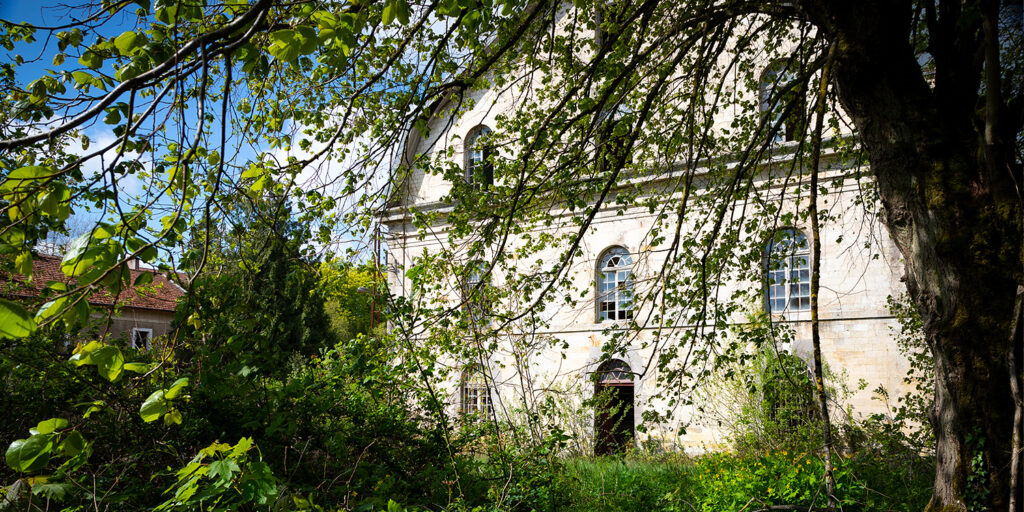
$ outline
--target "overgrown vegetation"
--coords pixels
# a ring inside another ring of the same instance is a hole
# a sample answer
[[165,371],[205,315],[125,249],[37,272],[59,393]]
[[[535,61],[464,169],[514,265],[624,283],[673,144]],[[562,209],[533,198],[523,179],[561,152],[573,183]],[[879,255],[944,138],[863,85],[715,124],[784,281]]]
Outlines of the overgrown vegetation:
[[[31,275],[39,242],[53,234],[68,235],[71,215],[91,215],[88,228],[69,244],[59,267],[67,282],[45,282],[40,301],[0,300],[1,435],[6,444],[3,507],[22,509],[466,509],[535,510],[595,507],[600,498],[624,508],[629,491],[649,508],[739,510],[789,500],[813,506],[821,494],[791,472],[834,450],[820,447],[801,359],[726,332],[749,299],[760,296],[764,271],[764,244],[783,226],[843,219],[846,207],[867,225],[884,224],[904,268],[910,304],[896,307],[920,395],[892,398],[893,414],[840,422],[836,489],[847,508],[920,506],[929,457],[953,465],[938,473],[929,510],[1002,508],[1023,493],[1018,466],[1020,433],[1020,318],[1008,307],[1024,278],[1020,184],[1024,179],[1021,1],[899,2],[458,1],[103,0],[70,7],[54,24],[0,20],[0,146],[0,271]],[[732,453],[681,461],[643,458],[589,462],[566,457],[588,452],[588,401],[536,393],[531,380],[505,409],[515,421],[453,415],[449,387],[462,371],[499,351],[524,381],[539,356],[569,349],[551,330],[550,305],[588,302],[593,289],[573,280],[596,220],[646,210],[653,220],[637,247],[651,265],[624,302],[651,315],[622,315],[601,344],[602,356],[623,354],[641,331],[656,332],[649,369],[673,405],[688,405],[696,388],[721,375],[736,393]],[[135,286],[128,267],[139,260],[172,273],[186,290],[173,335],[146,352],[89,333],[90,297]],[[440,249],[402,258],[402,292],[387,293],[378,268],[317,255],[340,234],[366,237],[387,216],[413,239],[435,238]],[[464,133],[448,131],[474,119],[482,90],[510,92],[510,111],[495,113],[475,169],[459,163]],[[450,183],[426,208],[403,201],[430,179]],[[387,299],[389,329],[380,329],[375,299]],[[935,438],[926,429],[925,410],[945,435]],[[825,384],[813,385],[828,417]],[[574,416],[568,428],[558,427],[557,415]],[[429,147],[405,147],[415,134]]]

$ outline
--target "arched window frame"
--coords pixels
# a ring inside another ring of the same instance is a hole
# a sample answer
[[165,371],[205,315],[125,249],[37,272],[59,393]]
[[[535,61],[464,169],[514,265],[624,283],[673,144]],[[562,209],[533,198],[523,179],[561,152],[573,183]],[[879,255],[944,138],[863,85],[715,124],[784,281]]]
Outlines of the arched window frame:
[[621,359],[610,359],[603,362],[594,373],[594,381],[600,385],[632,385],[634,382],[634,373],[628,363]]
[[809,239],[802,230],[791,227],[777,229],[765,247],[764,261],[765,303],[768,314],[779,314],[789,312],[806,311],[810,309],[810,277],[811,259]]
[[477,364],[471,364],[466,367],[460,378],[460,412],[464,415],[476,414],[483,416],[490,416],[493,412],[493,406],[490,386],[481,366]]
[[608,320],[619,321],[632,319],[634,286],[632,268],[633,262],[631,253],[625,248],[621,246],[613,246],[604,250],[598,258],[595,273],[596,323]]
[[760,114],[765,121],[766,130],[772,130],[778,124],[778,129],[770,142],[777,143],[794,141],[800,135],[805,105],[805,92],[802,85],[798,85],[795,90],[786,91],[791,83],[797,79],[798,75],[792,68],[796,63],[789,59],[778,59],[771,62],[763,71],[760,77],[758,87]]
[[464,165],[464,179],[476,189],[485,189],[494,183],[493,158],[495,151],[493,142],[487,137],[493,133],[488,126],[481,124],[471,129],[466,135],[464,147],[465,160]]

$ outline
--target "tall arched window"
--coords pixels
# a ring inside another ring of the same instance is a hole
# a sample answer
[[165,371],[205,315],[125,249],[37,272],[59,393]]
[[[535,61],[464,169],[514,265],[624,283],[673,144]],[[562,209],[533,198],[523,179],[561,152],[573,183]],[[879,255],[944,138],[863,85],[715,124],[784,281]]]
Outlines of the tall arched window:
[[462,375],[460,390],[460,409],[463,414],[471,414],[490,415],[492,411],[492,406],[490,390],[486,378],[482,369],[479,365],[473,364],[466,368]]
[[767,130],[776,130],[772,142],[794,141],[798,138],[803,128],[805,103],[803,84],[797,82],[798,75],[792,68],[797,64],[784,59],[772,62],[762,74],[759,86],[760,108]]
[[493,184],[494,179],[493,172],[493,163],[494,145],[490,139],[491,131],[486,125],[479,125],[471,130],[467,135],[465,142],[466,163],[465,168],[465,179],[477,189],[486,188]]
[[596,282],[597,290],[597,321],[612,320],[624,320],[632,318],[633,296],[632,258],[628,250],[617,246],[606,250],[598,260],[597,277]]
[[482,324],[486,322],[488,317],[487,296],[488,292],[485,277],[488,268],[487,263],[477,260],[467,264],[462,282],[463,290],[463,298],[464,306],[468,312],[471,319],[475,324]]
[[781,313],[787,311],[801,311],[810,309],[810,257],[808,241],[805,235],[799,230],[788,228],[776,232],[766,249],[766,278],[767,308],[769,313]]

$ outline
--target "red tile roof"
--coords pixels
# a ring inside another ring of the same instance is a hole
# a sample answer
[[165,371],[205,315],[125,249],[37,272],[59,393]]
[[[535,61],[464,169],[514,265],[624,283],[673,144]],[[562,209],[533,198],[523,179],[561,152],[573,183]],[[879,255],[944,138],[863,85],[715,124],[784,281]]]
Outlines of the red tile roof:
[[[184,290],[156,270],[144,269],[130,269],[131,282],[134,283],[138,276],[144,273],[153,273],[153,283],[136,288],[132,287],[122,291],[117,297],[112,296],[104,290],[95,291],[89,298],[89,304],[111,306],[116,302],[123,307],[154,310],[173,311],[178,299],[184,294]],[[19,274],[13,274],[14,288],[2,291],[7,294],[22,297],[37,297],[47,282],[56,281],[71,284],[72,280],[63,274],[60,268],[61,258],[56,256],[41,255],[34,258],[33,265],[33,278],[31,283],[26,283],[26,277]],[[0,283],[5,283],[13,280],[6,273],[0,272]]]

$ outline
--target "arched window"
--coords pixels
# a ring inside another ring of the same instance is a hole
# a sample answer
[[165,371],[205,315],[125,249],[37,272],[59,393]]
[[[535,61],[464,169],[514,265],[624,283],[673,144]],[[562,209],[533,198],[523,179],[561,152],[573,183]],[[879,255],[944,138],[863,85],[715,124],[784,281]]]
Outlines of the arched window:
[[493,184],[494,179],[493,172],[493,162],[494,146],[490,139],[491,131],[486,125],[479,125],[471,130],[467,135],[465,142],[466,163],[465,168],[465,179],[477,189],[486,188]]
[[810,257],[808,241],[805,235],[799,230],[788,228],[776,232],[766,249],[766,278],[767,308],[769,313],[781,313],[787,311],[801,311],[810,309]]
[[487,299],[487,284],[485,281],[485,275],[487,274],[488,266],[485,262],[477,260],[467,264],[462,282],[462,289],[464,306],[473,322],[478,325],[486,322],[488,314]]
[[633,296],[632,259],[629,251],[624,248],[616,246],[605,251],[599,259],[596,282],[597,290],[597,321],[612,320],[624,320],[632,318]]
[[772,62],[762,74],[759,86],[760,108],[767,131],[775,130],[772,142],[794,141],[799,137],[803,128],[805,103],[804,96],[804,85],[797,82],[798,75],[793,69],[796,63],[784,59]]
[[606,386],[615,386],[632,385],[633,381],[633,373],[629,365],[625,362],[619,359],[611,359],[601,364],[595,374],[595,380],[598,384]]
[[462,375],[460,394],[460,409],[463,414],[471,414],[490,415],[492,411],[492,406],[490,390],[486,378],[482,369],[479,365],[469,365]]

